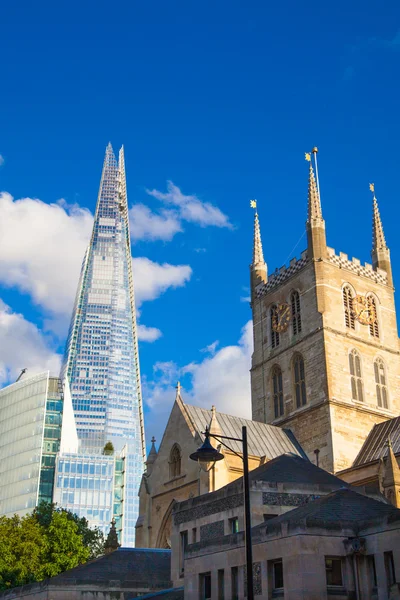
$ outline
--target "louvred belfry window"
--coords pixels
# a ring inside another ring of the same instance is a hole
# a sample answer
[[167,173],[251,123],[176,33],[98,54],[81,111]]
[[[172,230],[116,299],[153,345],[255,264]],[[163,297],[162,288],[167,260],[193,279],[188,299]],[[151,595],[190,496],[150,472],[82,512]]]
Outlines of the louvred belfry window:
[[355,330],[355,317],[352,308],[352,293],[350,288],[351,287],[347,286],[343,288],[343,302],[345,318],[345,324],[347,328]]
[[291,302],[292,320],[293,334],[295,335],[301,332],[302,328],[301,318],[300,305],[300,297],[298,292],[294,291],[291,295]]
[[355,349],[350,352],[349,357],[349,366],[351,378],[352,399],[357,400],[361,402],[364,400],[363,395],[363,386],[360,355],[358,353]]
[[275,366],[272,372],[273,402],[274,400],[274,414],[275,418],[283,416],[284,412],[283,388],[282,377],[282,372],[279,366]]
[[369,329],[370,335],[376,338],[379,338],[379,327],[377,315],[377,311],[375,298],[372,296],[368,296],[368,303],[371,311],[375,316],[374,320],[369,325]]
[[388,408],[388,395],[386,379],[386,372],[385,365],[382,359],[379,358],[374,361],[374,367],[376,387],[377,403],[379,407]]
[[276,307],[275,305],[271,307],[270,312],[270,318],[271,338],[271,347],[274,348],[278,346],[279,346],[280,341],[280,337],[279,332],[276,332],[273,327],[274,318],[275,310],[276,312]]
[[304,361],[301,355],[297,355],[294,360],[293,366],[294,372],[294,382],[296,402],[296,407],[298,408],[305,405],[307,401],[306,394]]

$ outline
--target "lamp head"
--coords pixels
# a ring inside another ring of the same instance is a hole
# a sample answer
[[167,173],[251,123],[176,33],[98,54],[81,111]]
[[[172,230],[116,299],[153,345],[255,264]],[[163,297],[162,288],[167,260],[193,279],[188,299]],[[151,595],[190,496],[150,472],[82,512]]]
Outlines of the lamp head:
[[217,449],[213,447],[210,441],[210,435],[208,427],[206,427],[205,434],[205,439],[202,445],[198,449],[198,450],[190,455],[190,459],[198,462],[203,470],[208,471],[214,466],[215,462],[219,461],[224,459],[224,455],[217,450]]

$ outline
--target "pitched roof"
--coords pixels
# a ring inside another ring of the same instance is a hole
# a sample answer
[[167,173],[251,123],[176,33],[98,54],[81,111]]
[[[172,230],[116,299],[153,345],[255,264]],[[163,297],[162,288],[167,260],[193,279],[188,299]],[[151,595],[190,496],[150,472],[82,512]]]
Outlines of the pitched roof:
[[320,526],[329,529],[350,526],[364,527],[370,523],[388,518],[391,522],[400,520],[400,510],[389,504],[383,503],[349,489],[343,488],[274,518],[265,523],[253,528],[259,530],[266,526],[267,533],[276,529],[284,522],[290,525]]
[[118,550],[60,574],[48,580],[48,584],[85,583],[106,583],[111,580],[118,581],[123,585],[138,585],[152,589],[168,588],[170,584],[171,550],[126,548],[119,548]]
[[[267,424],[217,412],[216,415],[222,432],[221,435],[230,437],[241,438],[242,434],[242,426],[247,426],[248,446],[249,455],[262,457],[265,456],[271,459],[286,453],[293,453],[309,460],[291,431]],[[201,434],[210,423],[212,416],[212,411],[195,406],[182,403],[185,410],[196,431],[203,437]],[[242,452],[242,446],[241,442],[233,441],[226,442],[233,451],[240,453]]]
[[400,453],[400,417],[397,417],[374,425],[353,464],[354,467],[380,459],[388,455],[387,439],[390,437],[392,445],[393,451],[395,455]]
[[350,486],[347,483],[323,469],[295,454],[284,454],[273,459],[258,467],[250,472],[250,480],[287,483],[297,483],[328,484],[338,488]]

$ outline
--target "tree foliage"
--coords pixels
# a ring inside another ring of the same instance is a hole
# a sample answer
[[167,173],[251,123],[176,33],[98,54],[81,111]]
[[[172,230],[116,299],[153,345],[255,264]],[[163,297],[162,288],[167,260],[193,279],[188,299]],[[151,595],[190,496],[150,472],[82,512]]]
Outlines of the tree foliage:
[[97,529],[90,529],[87,520],[76,515],[64,509],[58,509],[54,504],[42,503],[33,512],[24,517],[14,516],[10,518],[0,516],[0,590],[8,589],[17,586],[45,579],[77,566],[103,553],[104,549],[104,541],[103,534]]
[[108,441],[105,445],[103,449],[103,455],[113,455],[114,453],[114,447],[112,443],[113,442]]

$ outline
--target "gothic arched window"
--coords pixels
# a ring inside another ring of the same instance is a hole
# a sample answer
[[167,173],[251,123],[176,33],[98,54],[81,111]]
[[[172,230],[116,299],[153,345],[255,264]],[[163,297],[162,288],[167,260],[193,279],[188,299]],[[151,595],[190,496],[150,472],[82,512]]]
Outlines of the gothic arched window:
[[307,401],[306,395],[305,376],[304,360],[301,355],[296,355],[293,362],[294,378],[294,383],[296,402],[296,407],[298,408],[305,405]]
[[272,348],[279,346],[280,341],[280,337],[278,332],[274,331],[273,326],[274,316],[276,308],[276,305],[273,305],[270,310],[270,317],[271,337],[271,344]]
[[272,381],[274,409],[274,414],[275,418],[283,416],[284,412],[283,389],[282,376],[282,372],[279,366],[274,366],[272,373]]
[[181,473],[181,453],[178,445],[176,443],[172,448],[170,454],[170,459],[169,463],[170,467],[170,476],[171,478],[179,476]]
[[368,295],[368,301],[370,308],[374,313],[375,314],[375,318],[373,322],[369,324],[369,329],[370,335],[376,338],[379,338],[379,327],[377,315],[377,311],[376,302],[374,297],[370,295],[369,297]]
[[363,401],[363,386],[361,366],[361,359],[359,353],[354,348],[349,355],[349,364],[351,379],[352,399],[354,400]]
[[302,326],[301,320],[300,303],[300,297],[298,291],[293,291],[291,295],[291,302],[292,320],[293,334],[295,335],[301,332]]
[[386,377],[386,372],[385,365],[382,359],[379,358],[374,361],[374,367],[376,387],[377,403],[379,407],[388,408],[388,397]]
[[345,323],[346,327],[355,330],[355,317],[352,308],[352,292],[350,286],[345,286],[343,289],[343,302],[345,319]]

